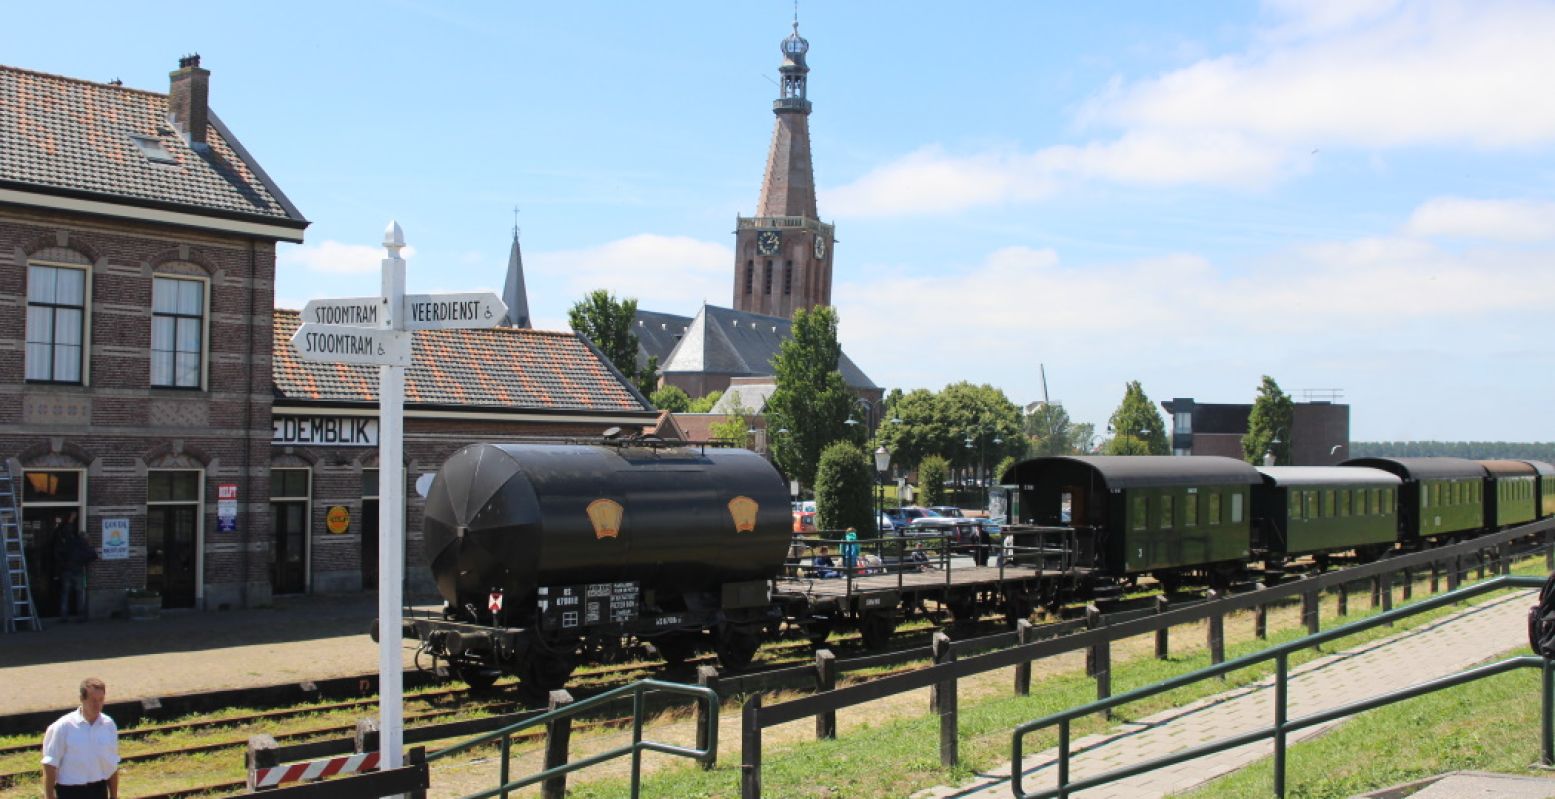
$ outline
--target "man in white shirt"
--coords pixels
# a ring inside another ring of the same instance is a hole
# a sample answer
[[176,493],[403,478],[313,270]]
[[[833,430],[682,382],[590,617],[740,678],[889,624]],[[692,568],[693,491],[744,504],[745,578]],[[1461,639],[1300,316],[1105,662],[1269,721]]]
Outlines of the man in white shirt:
[[43,740],[44,799],[118,799],[118,771],[117,730],[114,721],[102,711],[105,702],[106,688],[102,680],[88,677],[80,685],[81,708],[62,717],[49,726]]

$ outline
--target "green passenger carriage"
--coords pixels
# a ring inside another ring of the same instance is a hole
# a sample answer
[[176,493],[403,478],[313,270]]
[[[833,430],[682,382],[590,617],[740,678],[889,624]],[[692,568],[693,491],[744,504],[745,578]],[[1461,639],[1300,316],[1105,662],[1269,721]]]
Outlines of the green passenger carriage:
[[1538,500],[1536,504],[1538,518],[1544,518],[1555,514],[1555,465],[1543,461],[1527,460],[1526,463],[1533,467],[1537,475],[1536,484]]
[[1281,466],[1257,468],[1264,483],[1253,491],[1254,545],[1269,559],[1277,560],[1297,555],[1355,549],[1364,554],[1377,554],[1392,547],[1398,534],[1397,498],[1403,482],[1398,476],[1379,469],[1359,467],[1325,467]]
[[1486,524],[1484,492],[1486,471],[1478,462],[1456,458],[1365,457],[1346,460],[1340,466],[1365,466],[1387,471],[1403,479],[1398,506],[1398,529],[1400,542],[1416,546],[1422,539],[1481,530]]
[[1200,570],[1214,565],[1243,562],[1251,552],[1251,488],[1262,480],[1253,466],[1239,460],[1217,457],[1134,456],[1056,456],[1031,459],[1013,466],[1004,479],[1016,487],[1019,523],[1075,528],[1081,547],[1080,562],[1090,562],[1099,573],[1118,576]]
[[1486,528],[1498,529],[1533,521],[1536,517],[1538,501],[1538,474],[1535,468],[1527,462],[1518,460],[1486,460],[1478,462],[1488,474],[1485,478],[1486,512]]

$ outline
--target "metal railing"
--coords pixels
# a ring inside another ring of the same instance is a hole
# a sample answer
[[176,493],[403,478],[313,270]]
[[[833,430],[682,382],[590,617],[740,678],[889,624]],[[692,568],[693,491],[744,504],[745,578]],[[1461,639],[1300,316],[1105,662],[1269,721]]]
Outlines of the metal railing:
[[[1524,655],[1359,702],[1294,719],[1287,719],[1289,656],[1296,652],[1488,592],[1509,588],[1537,588],[1544,584],[1544,578],[1503,576],[1426,599],[1358,621],[1144,687],[1019,725],[1012,734],[1012,789],[1018,799],[1065,799],[1072,793],[1263,740],[1274,739],[1274,787],[1276,796],[1285,796],[1287,735],[1295,730],[1340,719],[1356,713],[1521,668],[1543,668],[1542,763],[1555,766],[1555,733],[1552,729],[1552,690],[1555,669],[1545,659]],[[1258,664],[1274,659],[1274,721],[1272,726],[1072,782],[1069,773],[1071,722],[1080,718]],[[1058,731],[1057,787],[1028,793],[1023,786],[1024,739],[1028,734],[1057,725]]]
[[[638,797],[640,789],[642,752],[649,751],[690,758],[709,766],[716,761],[719,700],[716,692],[706,687],[645,679],[574,703],[565,691],[552,692],[552,707],[550,711],[427,755],[428,762],[451,756],[494,741],[500,746],[499,785],[492,789],[469,795],[464,799],[483,799],[499,795],[506,799],[511,791],[542,782],[542,797],[560,797],[565,796],[565,776],[572,772],[626,755],[631,755],[631,797]],[[568,762],[567,752],[571,718],[628,697],[632,700],[632,742],[573,762]],[[642,739],[647,698],[650,692],[688,696],[699,699],[696,717],[697,747],[687,747]],[[544,770],[516,780],[510,779],[510,757],[513,736],[528,729],[545,724],[548,731]]]

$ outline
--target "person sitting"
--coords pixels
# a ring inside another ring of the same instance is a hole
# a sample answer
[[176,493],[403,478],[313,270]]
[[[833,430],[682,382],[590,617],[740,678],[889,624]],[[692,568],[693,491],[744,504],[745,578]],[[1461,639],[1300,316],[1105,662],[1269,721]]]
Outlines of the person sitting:
[[916,543],[908,554],[907,559],[908,564],[916,571],[920,571],[927,568],[933,568],[927,554],[924,550],[922,543]]
[[841,576],[836,567],[835,563],[830,555],[828,546],[821,546],[818,554],[812,560],[812,574],[815,578],[824,579],[833,579]]

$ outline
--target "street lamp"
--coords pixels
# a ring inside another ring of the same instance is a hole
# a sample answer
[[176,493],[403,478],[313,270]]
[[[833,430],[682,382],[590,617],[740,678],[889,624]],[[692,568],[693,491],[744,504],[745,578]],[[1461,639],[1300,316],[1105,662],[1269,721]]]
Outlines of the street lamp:
[[882,503],[881,492],[884,476],[890,465],[891,452],[882,444],[874,451],[874,461],[877,477],[875,496],[875,502],[877,533],[882,515]]

